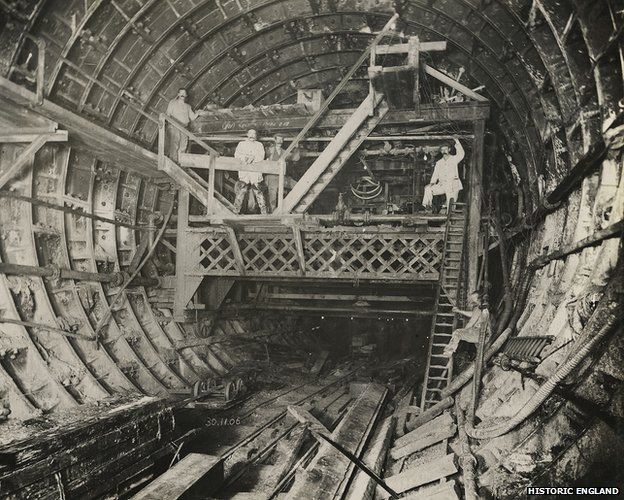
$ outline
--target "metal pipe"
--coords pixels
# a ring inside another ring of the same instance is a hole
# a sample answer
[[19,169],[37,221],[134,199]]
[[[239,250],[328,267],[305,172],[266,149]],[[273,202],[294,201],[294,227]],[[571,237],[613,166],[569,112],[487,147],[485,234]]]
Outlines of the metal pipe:
[[95,336],[99,339],[101,331],[108,322],[113,312],[114,308],[124,296],[123,292],[138,275],[141,269],[150,258],[155,250],[158,243],[164,234],[171,217],[174,207],[174,203],[172,203],[153,243],[148,250],[146,255],[141,261],[136,268],[117,292],[114,298],[109,305],[104,315],[97,324],[95,331]]
[[259,302],[257,303],[233,303],[228,305],[223,312],[230,310],[236,311],[253,310],[275,310],[298,311],[306,311],[317,312],[318,314],[329,315],[333,313],[356,316],[359,314],[374,315],[394,315],[417,316],[430,316],[434,313],[432,309],[374,309],[369,307],[351,308],[340,308],[320,306],[310,306],[265,302]]
[[529,263],[529,267],[536,269],[543,267],[553,260],[560,259],[577,252],[587,247],[595,245],[606,239],[617,236],[621,236],[624,231],[624,220],[621,220],[605,228],[596,231],[590,236],[579,241],[565,246],[555,251],[537,258]]
[[145,231],[152,230],[146,226],[140,226],[119,221],[84,212],[80,210],[74,209],[60,205],[54,204],[30,197],[19,195],[13,192],[4,190],[0,190],[0,198],[8,198],[29,203],[49,209],[61,211],[67,213],[80,217],[88,218],[135,230]]
[[30,321],[26,321],[7,318],[0,318],[0,323],[13,324],[27,327],[32,328],[36,328],[63,335],[69,337],[92,341],[96,340],[95,338],[81,334],[72,332],[68,332],[59,328],[49,326],[51,325],[38,323]]
[[[473,139],[475,134],[465,134],[453,135],[443,134],[437,135],[435,134],[421,135],[401,134],[403,135],[372,135],[362,139],[365,141],[382,141],[403,140],[410,141],[415,140],[419,141],[424,140],[451,140],[456,138],[465,139]],[[229,135],[214,135],[210,136],[202,136],[202,139],[207,142],[239,142],[245,139],[245,136]],[[334,138],[329,136],[315,136],[300,139],[299,142],[330,142]],[[257,140],[264,142],[274,142],[274,136],[269,137],[261,137]],[[281,136],[285,142],[290,142],[294,140],[294,137],[283,137]]]
[[[44,267],[6,263],[0,263],[0,273],[7,275],[18,275],[38,276],[43,278],[62,279],[69,279],[81,281],[88,281],[106,283],[110,283],[116,286],[122,285],[126,276],[125,273],[120,272],[116,273],[98,273],[79,271],[68,269],[61,269],[55,266],[48,266]],[[159,286],[160,280],[156,278],[137,277],[131,281],[131,286]]]

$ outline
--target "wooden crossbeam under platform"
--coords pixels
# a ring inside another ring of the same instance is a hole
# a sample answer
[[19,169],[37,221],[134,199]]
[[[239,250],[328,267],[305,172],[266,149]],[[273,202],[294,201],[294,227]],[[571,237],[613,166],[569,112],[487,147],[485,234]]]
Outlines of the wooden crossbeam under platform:
[[[380,126],[393,125],[419,125],[462,121],[467,122],[489,118],[490,106],[488,102],[462,102],[458,103],[436,104],[422,103],[416,115],[413,109],[390,110],[380,122]],[[233,134],[244,134],[248,129],[252,128],[268,133],[298,131],[303,128],[309,119],[311,115],[302,113],[300,115],[234,118],[230,115],[224,115],[222,119],[217,118],[212,115],[209,120],[200,118],[193,123],[192,129],[199,137],[222,133]],[[343,126],[353,113],[353,109],[328,110],[315,125],[314,129],[337,129]]]

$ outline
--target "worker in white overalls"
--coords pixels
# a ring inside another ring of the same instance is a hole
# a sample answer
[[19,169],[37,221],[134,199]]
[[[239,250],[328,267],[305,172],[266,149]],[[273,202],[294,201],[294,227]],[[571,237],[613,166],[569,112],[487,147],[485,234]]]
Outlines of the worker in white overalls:
[[[262,214],[267,214],[266,186],[263,180],[263,174],[260,172],[246,171],[240,171],[238,176],[239,178],[235,185],[235,198],[234,205],[236,213],[240,214],[243,204],[248,193],[253,193],[257,204]],[[247,137],[237,145],[234,156],[242,162],[248,164],[263,161],[265,157],[265,153],[264,146],[257,139],[257,132],[251,128],[247,133]]]
[[[198,116],[202,116],[208,112],[204,110],[193,111],[192,107],[186,102],[188,95],[186,89],[180,88],[178,92],[177,96],[169,102],[166,112],[167,115],[173,118],[185,127],[188,127],[189,123],[195,120]],[[189,140],[187,135],[183,134],[173,126],[169,125],[166,130],[167,144],[167,153],[173,160],[178,161],[180,153],[185,153],[188,147]]]
[[431,208],[434,195],[446,194],[446,206],[448,207],[451,199],[457,202],[458,195],[463,187],[458,171],[458,164],[465,157],[465,152],[459,140],[455,138],[455,143],[456,155],[451,155],[449,146],[444,146],[441,148],[442,158],[437,161],[429,184],[425,186],[424,194],[422,203],[425,208]]

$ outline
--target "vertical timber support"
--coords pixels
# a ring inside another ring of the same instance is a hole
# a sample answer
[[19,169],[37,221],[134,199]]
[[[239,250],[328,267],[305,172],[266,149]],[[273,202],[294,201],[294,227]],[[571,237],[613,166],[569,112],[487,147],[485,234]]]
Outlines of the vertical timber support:
[[408,45],[408,65],[414,68],[414,83],[413,96],[414,108],[416,112],[420,112],[420,69],[419,65],[420,49],[420,42],[418,36],[413,36],[409,38]]
[[216,155],[211,153],[209,162],[210,168],[209,166],[208,189],[208,199],[207,214],[211,216],[214,212],[215,183],[216,175]]
[[187,305],[201,283],[203,278],[200,276],[186,276],[186,270],[188,265],[192,260],[192,241],[189,241],[188,232],[188,226],[190,195],[187,190],[180,189],[178,193],[178,214],[177,227],[176,250],[176,273],[174,299],[174,320],[181,322],[185,321],[185,311]]
[[226,226],[226,230],[228,237],[229,242],[231,247],[240,276],[245,276],[245,265],[243,256],[239,245],[237,236],[235,230],[231,226]]
[[277,208],[277,212],[281,211],[284,195],[284,185],[286,169],[286,162],[283,156],[279,161],[279,168],[278,187]]
[[483,172],[485,120],[478,120],[474,122],[474,138],[472,156],[469,174],[469,196],[468,205],[469,209],[467,250],[468,254],[467,262],[468,266],[467,274],[468,278],[467,285],[468,294],[476,289],[478,280],[478,265],[480,234],[480,228],[482,201],[482,184]]

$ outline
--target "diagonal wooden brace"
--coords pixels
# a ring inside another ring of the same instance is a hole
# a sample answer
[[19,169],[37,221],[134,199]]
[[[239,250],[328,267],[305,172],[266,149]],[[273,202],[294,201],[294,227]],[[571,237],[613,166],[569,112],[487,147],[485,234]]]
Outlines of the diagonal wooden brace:
[[50,134],[40,135],[30,143],[18,157],[13,165],[5,172],[0,175],[0,189],[11,179],[18,174],[21,170],[48,141],[64,137],[66,141],[67,137],[66,133],[57,135],[56,133],[54,134]]

